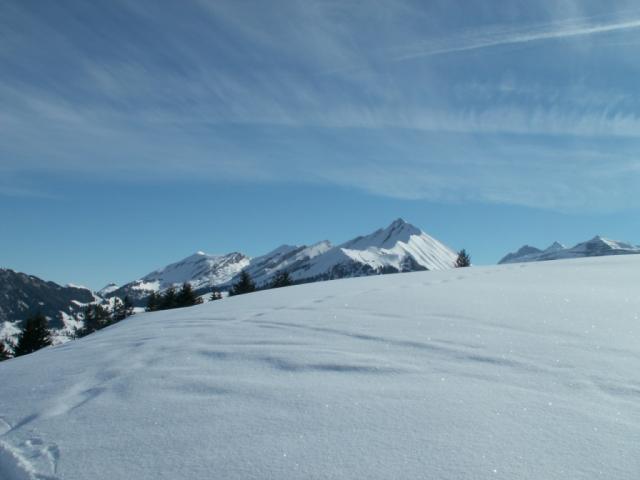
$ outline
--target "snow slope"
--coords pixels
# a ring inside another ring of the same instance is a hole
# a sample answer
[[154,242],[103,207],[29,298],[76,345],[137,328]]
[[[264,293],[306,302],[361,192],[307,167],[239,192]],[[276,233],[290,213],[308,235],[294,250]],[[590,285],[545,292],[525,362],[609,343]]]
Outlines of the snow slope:
[[521,248],[516,252],[509,253],[497,263],[501,264],[529,262],[586,257],[617,255],[640,254],[640,246],[635,246],[628,243],[607,239],[600,236],[596,236],[590,240],[578,244],[573,247],[568,248],[557,242],[554,243],[544,250],[526,245]]
[[239,296],[191,308],[137,315],[88,337],[0,364],[0,478],[6,480],[42,478],[75,480],[126,479],[392,479],[638,479],[640,465],[640,256],[585,259],[379,276],[309,284]]

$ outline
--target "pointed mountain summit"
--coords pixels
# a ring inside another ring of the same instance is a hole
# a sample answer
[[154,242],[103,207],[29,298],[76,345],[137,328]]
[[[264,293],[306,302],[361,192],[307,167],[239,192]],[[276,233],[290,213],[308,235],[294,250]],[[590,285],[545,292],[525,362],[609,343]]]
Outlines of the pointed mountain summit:
[[104,287],[96,292],[97,295],[101,297],[105,297],[109,294],[117,290],[119,287],[117,284],[113,283],[109,283]]
[[377,230],[370,235],[357,237],[341,245],[342,248],[346,248],[358,250],[363,250],[370,247],[383,248],[394,248],[398,242],[402,242],[406,243],[410,241],[411,236],[418,236],[424,232],[400,218],[393,222],[386,228]]
[[574,258],[614,255],[640,254],[640,247],[629,243],[612,240],[600,236],[597,236],[585,242],[581,242],[570,248],[568,248],[558,242],[554,242],[550,247],[542,251],[533,247],[526,246],[514,253],[510,253],[500,260],[498,264],[529,262]]

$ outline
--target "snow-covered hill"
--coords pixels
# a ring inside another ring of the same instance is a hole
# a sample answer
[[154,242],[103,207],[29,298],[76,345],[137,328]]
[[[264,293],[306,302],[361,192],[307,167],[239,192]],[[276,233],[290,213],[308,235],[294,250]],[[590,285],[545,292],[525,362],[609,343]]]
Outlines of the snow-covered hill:
[[597,479],[636,480],[640,471],[640,257],[609,257],[379,276],[309,284],[239,296],[186,309],[140,314],[83,339],[0,363],[0,476],[3,480],[42,479],[86,480],[215,478],[228,479],[386,479]]
[[640,246],[635,246],[629,243],[612,240],[597,236],[590,240],[578,244],[573,247],[568,248],[557,242],[555,242],[547,248],[543,250],[530,246],[526,245],[521,248],[516,252],[510,253],[500,260],[499,264],[531,262],[575,258],[616,255],[640,254]]
[[246,269],[259,287],[268,285],[278,271],[286,270],[295,282],[305,282],[385,273],[424,270],[438,270],[452,268],[457,255],[454,251],[402,219],[397,219],[387,227],[336,246],[325,240],[310,246],[296,246],[284,245],[262,256],[251,258],[237,252],[220,256],[215,256],[200,252],[168,266],[157,270],[136,281],[106,292],[106,296],[127,296],[139,302],[153,291],[162,291],[172,286],[177,287],[188,281],[198,292],[208,291],[215,287],[222,289],[227,288],[234,282],[241,271]]

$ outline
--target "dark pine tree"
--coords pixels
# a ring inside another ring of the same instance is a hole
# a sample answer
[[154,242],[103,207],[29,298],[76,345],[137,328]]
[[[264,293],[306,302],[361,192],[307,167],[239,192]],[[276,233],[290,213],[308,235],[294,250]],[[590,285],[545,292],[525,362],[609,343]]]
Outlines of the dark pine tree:
[[228,293],[231,295],[239,295],[253,292],[256,290],[256,286],[248,273],[244,269],[240,275],[239,281],[233,285],[231,291]]
[[87,305],[84,311],[83,327],[76,333],[80,338],[95,332],[113,323],[113,318],[110,312],[104,307],[98,304]]
[[175,288],[172,286],[167,289],[161,297],[160,305],[158,309],[163,310],[176,308],[178,306],[177,301],[177,294]]
[[162,299],[161,298],[155,291],[148,296],[147,301],[147,305],[145,310],[148,312],[152,311],[156,311],[160,308]]
[[270,284],[270,288],[279,288],[284,287],[291,286],[293,283],[290,276],[288,272],[284,270],[277,272]]
[[10,356],[9,353],[6,348],[3,342],[1,340],[0,342],[0,361],[6,360],[11,357]]
[[126,319],[123,306],[124,307],[123,303],[118,296],[114,298],[114,303],[112,313],[112,319],[114,323],[118,322],[124,319],[125,317]]
[[114,305],[112,315],[113,323],[118,322],[132,315],[133,315],[133,305],[130,300],[128,296],[125,296],[123,300],[115,296]]
[[123,300],[123,306],[125,317],[125,318],[133,315],[134,313],[134,306],[129,296],[125,296]]
[[47,320],[40,312],[27,320],[18,338],[18,342],[14,350],[14,356],[17,357],[23,355],[29,354],[52,344],[51,340],[50,333],[47,327]]
[[471,259],[469,255],[467,253],[465,249],[463,249],[458,252],[458,257],[457,257],[455,266],[458,268],[465,267],[469,267],[471,264]]
[[185,282],[180,290],[177,294],[176,299],[176,305],[179,307],[187,307],[202,303],[202,300],[196,295],[191,286],[189,282]]
[[213,290],[211,295],[210,297],[210,301],[213,301],[222,299],[222,293],[216,290]]

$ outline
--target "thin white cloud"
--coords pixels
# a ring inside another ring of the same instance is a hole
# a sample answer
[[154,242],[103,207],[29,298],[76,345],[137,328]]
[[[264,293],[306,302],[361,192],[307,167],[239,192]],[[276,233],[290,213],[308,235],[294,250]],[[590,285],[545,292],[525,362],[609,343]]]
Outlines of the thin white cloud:
[[558,24],[549,24],[517,31],[498,28],[467,33],[458,37],[452,37],[445,40],[406,48],[411,51],[397,56],[392,60],[401,61],[421,57],[468,51],[500,46],[584,36],[636,29],[640,28],[640,19],[622,21],[600,24],[578,23],[574,20]]

